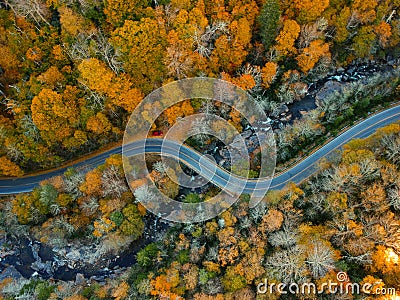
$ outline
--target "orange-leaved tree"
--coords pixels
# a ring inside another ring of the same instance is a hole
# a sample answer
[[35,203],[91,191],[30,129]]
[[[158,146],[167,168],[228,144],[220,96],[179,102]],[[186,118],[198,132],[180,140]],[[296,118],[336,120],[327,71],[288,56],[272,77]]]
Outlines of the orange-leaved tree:
[[307,0],[294,0],[293,2],[294,8],[297,12],[298,10],[298,15],[297,20],[302,24],[308,23],[314,21],[319,17],[320,17],[323,12],[329,5],[329,0],[321,0],[317,1]]
[[275,62],[267,62],[261,70],[262,79],[262,83],[264,88],[268,88],[272,82],[273,82],[276,77],[278,66]]
[[115,26],[116,27],[123,25],[124,21],[128,19],[139,19],[144,13],[144,9],[150,5],[150,0],[106,0],[104,3],[104,13],[106,16],[106,21]]
[[301,70],[305,73],[312,69],[322,56],[330,57],[329,46],[328,44],[323,42],[324,41],[317,39],[319,40],[315,40],[310,43],[309,47],[304,48],[302,53],[296,58],[299,66]]

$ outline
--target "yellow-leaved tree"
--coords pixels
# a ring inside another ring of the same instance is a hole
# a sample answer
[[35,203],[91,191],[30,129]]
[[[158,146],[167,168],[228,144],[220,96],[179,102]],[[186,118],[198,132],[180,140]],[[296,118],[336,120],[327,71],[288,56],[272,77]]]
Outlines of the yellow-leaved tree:
[[0,176],[22,176],[23,174],[23,172],[20,167],[5,156],[1,156],[3,157],[0,157]]
[[104,13],[106,16],[107,23],[108,22],[116,27],[121,26],[125,20],[130,19],[137,19],[144,13],[144,9],[150,5],[150,0],[105,0],[104,3]]
[[167,42],[167,35],[164,25],[159,23],[157,20],[149,18],[143,18],[139,21],[126,20],[122,27],[117,28],[112,34],[111,42],[116,48],[120,50],[123,55],[124,63],[124,68],[134,81],[133,83],[135,87],[139,87],[144,93],[148,93],[161,84],[162,80],[166,73],[163,61],[165,55]]
[[282,30],[280,32],[276,40],[277,43],[275,47],[280,56],[284,56],[292,54],[296,52],[297,51],[294,45],[294,44],[300,33],[300,27],[299,25],[296,21],[288,19],[284,21]]
[[80,104],[77,98],[78,89],[73,86],[67,86],[63,94],[62,94],[47,88],[42,89],[38,95],[33,98],[31,106],[32,116],[32,120],[40,131],[41,136],[47,143],[51,144],[55,141],[60,142],[69,137],[74,133],[73,128],[78,125],[79,117]]
[[92,59],[85,60],[77,67],[80,72],[81,82],[85,84],[90,89],[108,98],[104,105],[109,108],[113,108],[113,106],[118,106],[123,108],[128,112],[132,112],[137,105],[143,98],[143,94],[140,89],[134,87],[127,74],[124,73],[117,75],[113,72],[101,61],[95,58],[90,58]]

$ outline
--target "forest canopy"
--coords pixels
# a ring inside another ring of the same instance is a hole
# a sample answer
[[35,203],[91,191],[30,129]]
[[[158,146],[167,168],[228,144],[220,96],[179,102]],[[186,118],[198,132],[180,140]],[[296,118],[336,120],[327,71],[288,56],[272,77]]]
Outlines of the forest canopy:
[[163,84],[181,78],[199,76],[219,77],[233,82],[246,89],[266,103],[266,110],[271,114],[284,103],[289,103],[304,96],[304,85],[323,77],[333,68],[344,67],[356,59],[375,60],[398,56],[400,29],[397,1],[283,1],[269,0],[263,1],[247,0],[211,1],[167,0],[157,1],[135,0],[31,1],[7,0],[0,3],[0,97],[1,103],[0,126],[0,174],[6,176],[19,176],[24,173],[54,167],[69,159],[74,158],[121,139],[129,115],[144,96]]

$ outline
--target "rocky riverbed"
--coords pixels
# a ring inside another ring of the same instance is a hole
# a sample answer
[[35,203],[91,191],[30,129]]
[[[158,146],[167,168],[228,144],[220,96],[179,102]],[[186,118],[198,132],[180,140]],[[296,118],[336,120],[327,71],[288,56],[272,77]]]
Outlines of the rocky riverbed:
[[[101,282],[108,278],[116,276],[134,263],[136,253],[149,243],[156,240],[156,236],[164,235],[169,225],[151,214],[146,217],[145,231],[143,237],[133,242],[115,256],[107,252],[101,253],[100,244],[88,244],[72,243],[62,248],[53,248],[37,241],[33,241],[26,237],[18,239],[14,238],[0,238],[0,281],[6,277],[19,278],[28,278],[35,277],[50,278],[68,281],[74,281],[79,284],[91,279]],[[325,78],[309,84],[306,96],[301,100],[282,106],[277,117],[271,117],[271,125],[274,129],[282,123],[290,122],[317,107],[319,99],[323,99],[328,94],[336,91],[349,83],[367,78],[379,73],[392,72],[400,62],[399,60],[389,60],[385,62],[354,63],[346,68],[340,68]],[[214,157],[217,163],[222,166],[228,168],[230,159],[228,148],[219,141],[210,144],[207,153]],[[242,134],[250,150],[257,148],[254,133],[251,128],[246,128]],[[179,192],[182,196],[191,191],[183,189]],[[183,169],[190,175],[196,175],[190,170]],[[99,254],[94,261],[93,257],[96,253]],[[201,188],[195,192],[202,192]]]
[[80,284],[87,280],[94,280],[98,282],[102,282],[107,278],[112,278],[117,276],[127,268],[135,263],[136,259],[136,253],[146,245],[156,240],[156,236],[164,234],[170,225],[162,220],[158,219],[150,213],[145,220],[145,231],[142,237],[132,243],[116,255],[101,249],[101,243],[96,243],[85,245],[77,242],[71,243],[64,247],[51,247],[37,241],[33,241],[26,237],[17,239],[12,237],[7,240],[3,239],[0,240],[0,281],[5,278],[10,277],[17,279],[22,277],[26,278],[39,277],[48,279],[49,278],[66,281],[76,281]]
[[[388,59],[388,61],[370,61],[368,62],[356,61],[345,68],[339,68],[331,72],[324,78],[308,84],[307,91],[304,97],[300,100],[286,104],[282,104],[274,116],[269,116],[268,122],[273,129],[280,128],[283,124],[291,123],[296,119],[300,119],[304,115],[320,106],[323,101],[333,93],[340,93],[348,86],[356,82],[366,83],[370,77],[371,78],[376,75],[388,75],[395,76],[394,72],[400,63],[400,60]],[[235,152],[235,141],[228,145],[224,145],[221,141],[215,140],[212,143],[208,144],[207,149],[202,149],[203,154],[208,154],[214,158],[217,164],[228,170],[230,169],[231,154]],[[258,148],[258,141],[253,128],[247,126],[241,134],[245,142],[247,148],[250,155]],[[213,185],[209,183],[200,188],[194,189],[181,188],[179,197],[183,198],[188,192],[205,193]],[[182,166],[187,174],[193,176],[199,175],[187,167]]]

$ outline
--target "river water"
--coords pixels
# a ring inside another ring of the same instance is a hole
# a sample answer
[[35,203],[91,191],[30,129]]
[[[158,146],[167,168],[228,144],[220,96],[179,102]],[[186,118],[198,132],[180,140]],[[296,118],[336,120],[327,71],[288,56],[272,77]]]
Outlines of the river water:
[[[149,213],[145,220],[145,233],[143,237],[133,243],[116,257],[107,255],[99,262],[94,265],[87,264],[76,268],[71,268],[66,264],[60,266],[60,260],[52,248],[41,243],[31,241],[26,238],[18,239],[9,239],[7,243],[11,242],[14,253],[6,256],[0,260],[0,273],[12,266],[25,278],[30,278],[33,276],[39,276],[43,278],[51,278],[66,281],[75,280],[77,273],[82,274],[86,279],[91,278],[99,280],[115,275],[118,271],[134,264],[136,260],[135,256],[138,251],[148,244],[154,241],[155,233],[164,232],[168,229],[168,224],[161,222],[153,215]],[[301,117],[301,111],[309,111],[316,108],[315,101],[315,94],[329,81],[349,82],[372,76],[378,72],[383,72],[392,70],[396,62],[387,64],[371,62],[367,64],[355,64],[351,65],[345,69],[341,69],[323,79],[309,85],[308,93],[302,100],[294,102],[288,105],[289,110],[292,115],[292,119]]]
[[93,265],[88,263],[71,269],[66,263],[59,263],[63,260],[53,251],[53,249],[45,244],[35,241],[31,242],[28,238],[14,239],[15,238],[8,239],[8,244],[12,244],[13,254],[8,255],[1,259],[0,264],[0,272],[4,272],[9,266],[13,266],[24,278],[30,278],[33,276],[38,276],[45,279],[51,278],[57,280],[70,281],[75,279],[77,274],[81,274],[87,279],[92,278],[99,281],[103,280],[136,263],[136,253],[148,244],[155,241],[154,237],[155,233],[166,232],[169,227],[167,223],[160,221],[152,214],[148,214],[145,219],[145,231],[142,237],[130,244],[128,248],[120,252],[118,256],[106,255],[100,260]]

